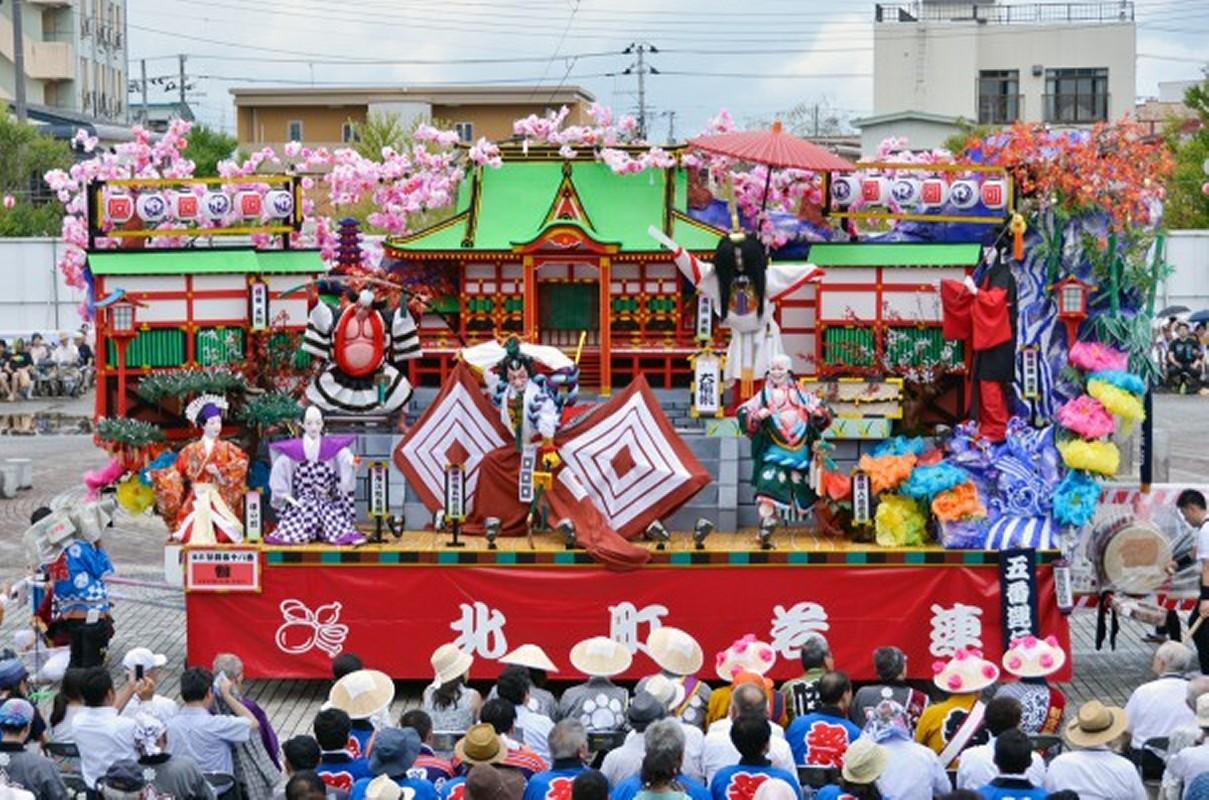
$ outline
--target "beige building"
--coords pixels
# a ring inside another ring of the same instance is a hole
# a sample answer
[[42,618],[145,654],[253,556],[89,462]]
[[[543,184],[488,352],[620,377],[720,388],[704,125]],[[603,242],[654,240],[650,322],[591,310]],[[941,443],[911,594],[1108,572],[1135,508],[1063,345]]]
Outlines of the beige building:
[[909,141],[912,149],[936,146],[957,127],[941,123],[944,118],[988,124],[1009,124],[1018,120],[1064,126],[1082,126],[1117,119],[1134,108],[1136,39],[1132,1],[1010,4],[989,1],[923,0],[911,3],[877,4],[874,21],[874,105],[872,117],[857,122],[863,129],[863,151],[894,132],[895,124],[905,119],[917,135],[931,135],[928,141]]
[[567,124],[588,123],[587,109],[594,96],[575,85],[558,88],[521,86],[507,87],[468,87],[410,88],[232,88],[237,117],[237,135],[241,148],[279,146],[289,141],[299,141],[311,146],[337,146],[354,140],[356,127],[372,114],[397,114],[405,125],[420,117],[442,120],[455,127],[465,142],[485,137],[491,140],[511,139],[514,119],[567,106],[570,110]]
[[[22,0],[22,26],[24,43],[26,100],[32,116],[53,123],[57,114],[64,114],[64,119],[104,123],[125,124],[128,112],[127,95],[126,0]],[[12,0],[0,4],[0,98],[11,103],[15,96],[16,81],[13,56]]]

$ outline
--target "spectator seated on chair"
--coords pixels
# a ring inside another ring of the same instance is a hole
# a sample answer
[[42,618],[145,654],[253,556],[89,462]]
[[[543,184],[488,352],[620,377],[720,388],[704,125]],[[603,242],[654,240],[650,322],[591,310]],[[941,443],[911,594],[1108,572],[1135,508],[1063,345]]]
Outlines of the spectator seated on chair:
[[384,728],[377,733],[369,760],[369,767],[376,777],[372,779],[360,779],[354,784],[350,794],[350,800],[373,800],[373,793],[370,788],[385,778],[398,786],[406,796],[415,800],[436,800],[437,792],[431,783],[421,777],[410,777],[409,773],[421,749],[421,740],[415,730],[410,728]]
[[303,770],[293,774],[286,783],[285,790],[286,800],[326,800],[328,788],[317,772],[310,770]]
[[451,763],[446,759],[437,756],[432,747],[433,735],[432,722],[427,713],[420,709],[412,709],[403,714],[399,722],[399,728],[413,728],[420,738],[420,750],[409,774],[414,776],[421,772],[424,779],[431,783],[439,791],[446,782],[454,777],[454,771]]
[[549,737],[549,744],[552,758],[551,769],[533,775],[527,783],[524,800],[545,800],[547,796],[556,797],[564,796],[574,778],[587,768],[587,762],[590,757],[586,729],[578,719],[568,718],[556,723]]
[[[711,795],[704,785],[684,773],[685,748],[685,724],[674,718],[666,718],[649,724],[643,735],[644,743],[643,769],[647,766],[647,757],[651,758],[653,764],[680,764],[679,768],[670,786],[688,795],[691,800],[710,800]],[[643,789],[645,780],[640,767],[640,773],[632,775],[614,786],[611,800],[634,800]]]
[[12,698],[0,703],[0,754],[4,759],[3,769],[10,785],[26,789],[40,800],[67,800],[68,791],[54,762],[32,749],[27,749],[27,743],[34,717],[34,707],[26,699]]
[[[128,651],[123,658],[122,663],[128,681],[133,681],[140,666],[145,678],[158,685],[161,677],[160,671],[167,661],[166,656],[156,653],[145,647],[137,647]],[[133,718],[141,713],[154,715],[166,723],[178,710],[177,704],[171,699],[157,693],[145,702],[136,694],[122,711],[123,716]]]
[[643,690],[635,694],[630,704],[627,713],[630,730],[621,746],[606,753],[600,770],[609,781],[610,785],[615,787],[628,778],[640,774],[645,752],[645,744],[644,733],[651,724],[664,718],[666,714],[664,706],[652,695]]
[[325,784],[331,787],[345,791],[351,791],[356,781],[374,776],[365,757],[352,755],[348,749],[351,721],[347,713],[338,709],[329,708],[321,711],[316,715],[313,725],[314,734],[321,751],[320,763],[315,770]]
[[86,670],[81,679],[81,693],[86,706],[76,714],[72,726],[73,737],[81,755],[81,773],[85,783],[91,789],[95,789],[97,782],[116,761],[135,762],[138,757],[135,741],[136,723],[132,720],[118,716],[138,687],[154,690],[153,684],[146,680],[126,684],[116,693],[109,673],[104,667],[94,667]]
[[783,697],[787,716],[790,721],[799,716],[813,712],[820,705],[816,683],[828,672],[834,670],[834,661],[827,639],[817,634],[808,637],[801,647],[800,659],[804,674],[787,682],[779,689]]
[[[733,742],[731,732],[734,720],[741,716],[755,715],[767,718],[768,709],[767,696],[762,685],[754,683],[739,683],[730,694],[730,718],[713,722],[705,738],[702,754],[702,768],[706,780],[711,786],[714,777],[720,769],[739,763],[740,753]],[[769,757],[773,765],[788,773],[794,774],[795,766],[791,748],[779,726],[769,722],[771,734]]]
[[998,770],[998,775],[987,784],[977,789],[985,800],[1045,800],[1047,794],[1045,789],[1031,781],[1027,774],[1037,756],[1033,750],[1028,736],[1018,729],[1008,729],[994,739],[994,762]]
[[[988,743],[969,748],[963,752],[956,782],[957,788],[979,790],[990,782],[1000,773],[995,761],[995,739],[1009,730],[1019,730],[1022,714],[1021,702],[1012,697],[1000,695],[995,697],[987,704],[984,725],[991,738]],[[1045,762],[1040,755],[1034,752],[1029,766],[1025,771],[1027,779],[1036,787],[1044,783],[1046,772]]]
[[105,800],[139,800],[144,794],[149,782],[144,770],[136,761],[125,759],[113,763],[97,781],[96,789],[99,797]]
[[1179,642],[1169,641],[1157,647],[1151,667],[1157,678],[1134,689],[1124,709],[1128,717],[1132,751],[1140,753],[1144,779],[1160,779],[1164,768],[1163,755],[1145,746],[1149,740],[1168,737],[1179,727],[1195,722],[1195,714],[1186,703],[1188,680],[1185,675],[1193,655],[1189,648]]
[[[577,776],[572,783],[571,800],[610,800],[608,780],[598,770],[590,769]],[[708,800],[707,794],[702,800]]]
[[860,736],[861,729],[848,720],[848,712],[852,699],[852,685],[846,674],[838,671],[832,671],[823,675],[817,682],[818,704],[813,711],[797,716],[786,731],[785,736],[793,752],[795,765],[840,767],[843,762],[844,754],[850,744]]
[[[224,674],[216,678],[207,670],[195,666],[185,671],[180,678],[180,688],[183,706],[167,723],[169,751],[175,755],[189,755],[203,772],[234,775],[232,745],[248,741],[258,729],[257,720],[232,696],[232,685]],[[235,716],[212,714],[216,688],[220,691],[228,707],[234,710]]]
[[913,740],[909,715],[900,704],[892,700],[884,700],[868,712],[868,720],[860,736],[881,746],[888,756],[887,764],[877,782],[878,790],[894,800],[925,800],[948,793],[951,789],[950,780],[937,755],[933,750]]
[[822,787],[814,796],[815,800],[837,800],[841,798],[854,798],[854,800],[881,800],[882,796],[878,787],[877,781],[886,768],[890,757],[886,749],[869,739],[861,739],[852,743],[845,755],[838,785],[834,784]]
[[1203,349],[1200,341],[1185,322],[1180,322],[1176,327],[1177,336],[1169,343],[1167,355],[1167,369],[1169,385],[1176,391],[1197,392],[1201,387],[1201,379],[1203,371]]
[[1112,798],[1116,800],[1147,800],[1148,795],[1136,768],[1132,762],[1112,751],[1110,745],[1129,729],[1129,718],[1124,709],[1103,705],[1099,700],[1092,700],[1080,706],[1075,717],[1067,723],[1066,738],[1074,749],[1057,756],[1048,766],[1044,787],[1051,793],[1063,790],[1075,791],[1081,798]]
[[154,776],[151,780],[156,792],[180,800],[213,800],[214,792],[198,765],[187,755],[173,755],[167,751],[167,727],[160,718],[150,713],[145,712],[133,717],[137,727],[135,734],[136,745],[139,755],[138,764],[145,770],[150,770]]
[[793,787],[799,800],[802,796],[796,774],[774,766],[768,757],[772,737],[770,723],[762,714],[746,713],[733,720],[729,733],[732,742],[740,757],[737,764],[719,769],[711,780],[710,789],[713,800],[730,800],[742,786],[752,791],[765,781],[774,780],[783,781]]
[[[499,764],[518,770],[526,781],[535,774],[549,768],[548,762],[530,748],[516,738],[516,706],[502,696],[484,703],[480,711],[481,722],[490,725],[497,735],[504,750],[504,755]],[[453,761],[455,770],[459,770],[460,754],[455,745],[455,756]],[[470,728],[460,742],[470,741],[470,731],[482,725]]]

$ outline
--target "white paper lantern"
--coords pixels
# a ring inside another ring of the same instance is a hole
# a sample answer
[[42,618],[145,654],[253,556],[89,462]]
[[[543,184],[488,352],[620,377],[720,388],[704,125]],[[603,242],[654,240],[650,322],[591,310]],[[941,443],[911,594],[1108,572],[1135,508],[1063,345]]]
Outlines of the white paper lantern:
[[983,205],[987,208],[996,210],[1005,208],[1007,203],[1007,187],[1005,181],[997,179],[983,181],[980,190],[980,194]]
[[889,196],[889,180],[883,176],[870,176],[862,179],[860,187],[862,200],[868,205],[885,205]]
[[920,205],[925,208],[939,208],[944,206],[949,196],[949,185],[943,178],[929,178],[922,181],[920,192]]
[[230,197],[223,193],[211,191],[205,194],[202,201],[202,213],[208,220],[215,221],[221,221],[230,213],[232,205]]
[[832,179],[831,188],[831,200],[835,205],[843,207],[851,205],[859,196],[859,181],[853,176],[840,176]]
[[267,206],[270,214],[273,218],[280,219],[288,218],[293,214],[294,208],[294,196],[292,192],[287,190],[274,190],[267,193],[265,200]]
[[189,221],[196,220],[200,213],[201,201],[198,196],[190,192],[176,192],[171,195],[171,204],[173,216],[180,221]]
[[979,188],[972,180],[958,180],[951,185],[949,194],[950,200],[955,208],[964,210],[969,209],[976,205],[979,200]]
[[921,183],[917,178],[896,178],[891,187],[890,194],[892,199],[901,207],[914,207],[920,203]]
[[154,224],[162,221],[167,217],[168,205],[166,198],[161,193],[146,193],[138,196],[135,203],[136,213],[143,222]]

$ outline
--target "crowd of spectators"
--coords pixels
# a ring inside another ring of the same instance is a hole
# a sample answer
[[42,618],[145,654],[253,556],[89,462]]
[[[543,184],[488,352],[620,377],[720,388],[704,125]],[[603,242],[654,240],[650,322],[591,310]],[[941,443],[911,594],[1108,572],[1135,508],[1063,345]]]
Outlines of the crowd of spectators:
[[1192,324],[1172,317],[1155,331],[1152,352],[1155,362],[1159,364],[1163,374],[1165,387],[1175,392],[1209,394],[1209,388],[1206,384],[1209,377],[1209,361],[1206,357],[1209,352],[1209,324],[1202,322]]
[[24,337],[16,337],[10,342],[0,338],[0,399],[11,402],[20,399],[31,399],[35,396],[79,396],[95,381],[95,357],[90,327],[86,324],[77,331],[61,331],[52,344],[48,344],[41,333],[33,333],[27,341]]

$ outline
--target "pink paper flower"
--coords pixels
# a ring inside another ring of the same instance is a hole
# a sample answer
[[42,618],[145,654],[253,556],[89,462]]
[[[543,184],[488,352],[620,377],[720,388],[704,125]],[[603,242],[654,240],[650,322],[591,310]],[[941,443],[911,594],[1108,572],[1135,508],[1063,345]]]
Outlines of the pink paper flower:
[[1086,439],[1098,439],[1112,433],[1115,426],[1113,418],[1100,402],[1089,395],[1084,394],[1068,402],[1059,408],[1056,416],[1059,423],[1069,430]]
[[1128,363],[1128,358],[1125,353],[1098,342],[1090,342],[1080,341],[1070,348],[1069,359],[1074,366],[1089,372],[1105,370],[1126,370]]

